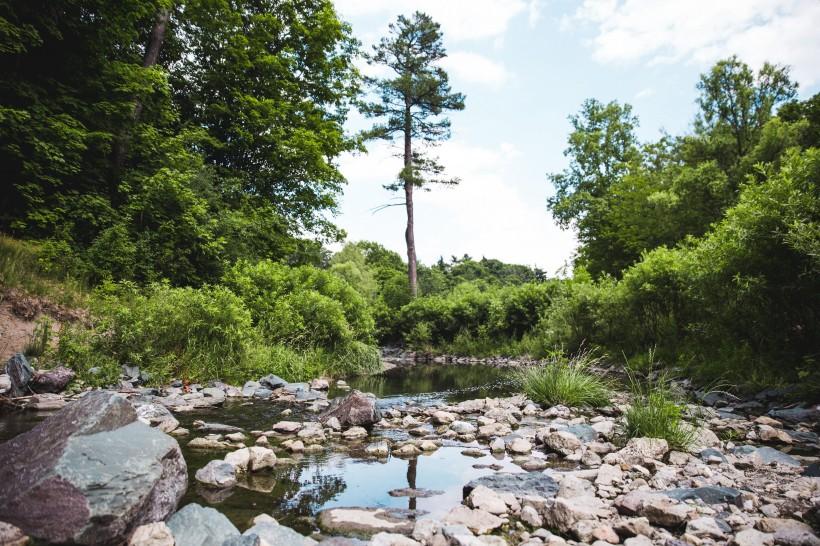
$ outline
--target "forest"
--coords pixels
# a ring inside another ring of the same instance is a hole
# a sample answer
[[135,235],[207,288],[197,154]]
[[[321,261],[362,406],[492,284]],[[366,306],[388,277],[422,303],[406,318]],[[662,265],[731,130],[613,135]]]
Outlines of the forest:
[[[84,320],[63,324],[47,356],[74,367],[85,382],[104,385],[116,380],[122,365],[142,367],[160,384],[173,378],[242,380],[274,372],[288,380],[379,371],[381,345],[401,347],[418,354],[539,359],[593,350],[613,363],[637,369],[669,365],[704,383],[722,380],[741,390],[797,382],[807,397],[820,391],[820,94],[800,101],[788,67],[766,63],[756,72],[736,56],[721,60],[690,84],[697,89],[696,114],[687,132],[641,143],[635,133],[639,122],[630,105],[587,98],[570,118],[566,171],[545,174],[546,214],[578,234],[579,246],[570,272],[556,279],[535,268],[465,255],[418,264],[374,241],[349,242],[335,254],[327,249],[347,237],[331,220],[346,185],[337,158],[406,129],[387,122],[367,134],[348,134],[343,124],[356,108],[376,117],[393,115],[386,107],[364,102],[375,82],[359,74],[360,44],[328,0],[165,1],[31,0],[0,5],[0,224],[0,289],[21,288],[84,308]],[[445,74],[418,65],[422,82],[434,81],[442,99],[425,105],[431,120],[412,127],[413,138],[432,140],[448,138],[447,112],[465,107],[464,97],[450,90]],[[411,192],[442,174],[439,164],[420,156],[407,156],[392,189]],[[28,273],[49,282],[27,285]],[[422,30],[436,35],[439,28],[429,21]]]

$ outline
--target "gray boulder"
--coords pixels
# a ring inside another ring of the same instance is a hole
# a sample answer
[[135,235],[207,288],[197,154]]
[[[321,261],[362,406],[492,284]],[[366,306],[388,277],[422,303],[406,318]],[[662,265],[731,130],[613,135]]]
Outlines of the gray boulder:
[[0,446],[0,510],[4,520],[17,526],[37,540],[52,542],[72,542],[84,544],[110,544],[122,542],[139,526],[168,518],[187,489],[187,468],[176,440],[139,422],[134,407],[119,394],[94,390],[29,431]]
[[274,390],[278,388],[282,387],[288,384],[288,382],[281,378],[273,374],[264,377],[259,380],[259,384],[269,389]]
[[63,391],[71,380],[76,377],[75,372],[61,365],[50,370],[44,371],[37,371],[34,375],[29,384],[29,388],[35,393],[43,394],[44,393],[59,393]]
[[774,464],[784,464],[782,465],[801,467],[802,465],[798,460],[783,452],[767,446],[761,447],[757,447],[748,445],[744,445],[734,449],[732,453],[736,455],[750,455],[756,466]]
[[331,404],[330,408],[319,417],[320,423],[325,423],[335,416],[343,427],[359,426],[366,427],[370,427],[381,420],[381,413],[379,409],[376,397],[371,393],[363,393],[357,390],[353,390],[346,396],[335,399]]
[[33,368],[22,353],[18,353],[7,361],[2,372],[8,375],[11,383],[8,393],[11,397],[18,397],[27,394],[27,387],[35,373]]
[[684,489],[676,489],[661,491],[661,493],[671,498],[681,501],[689,501],[698,499],[707,504],[713,504],[726,503],[733,504],[739,507],[743,507],[742,498],[742,491],[733,488],[713,486],[707,486],[698,488]]
[[241,536],[238,530],[225,515],[210,507],[203,507],[197,504],[188,504],[170,518],[167,523],[173,534],[176,541],[176,546],[221,546],[226,540]]
[[538,496],[546,498],[554,497],[559,489],[558,483],[552,478],[538,472],[526,472],[524,473],[498,473],[480,477],[469,482],[463,488],[463,497],[467,498],[473,490],[480,485],[488,488],[497,493],[513,493],[516,497],[531,496]]
[[223,460],[212,460],[204,467],[196,471],[195,479],[204,485],[219,488],[229,488],[237,484],[236,471],[233,465]]
[[319,543],[314,540],[304,536],[286,526],[276,525],[269,523],[259,523],[248,529],[243,533],[242,537],[256,537],[270,545],[283,546],[312,546]]

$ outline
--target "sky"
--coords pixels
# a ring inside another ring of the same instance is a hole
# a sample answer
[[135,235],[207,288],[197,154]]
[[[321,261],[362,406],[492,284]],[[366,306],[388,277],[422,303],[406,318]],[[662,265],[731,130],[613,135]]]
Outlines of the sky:
[[[426,12],[440,24],[448,57],[441,63],[449,74],[452,90],[466,94],[466,110],[450,114],[453,135],[435,150],[448,175],[462,180],[457,187],[433,187],[432,192],[415,192],[415,238],[419,261],[427,265],[454,256],[484,257],[541,268],[551,275],[566,273],[577,243],[573,233],[558,228],[546,207],[546,198],[554,192],[545,175],[564,171],[569,161],[563,154],[571,127],[568,120],[587,98],[631,104],[640,121],[639,140],[656,141],[663,130],[675,136],[688,132],[696,113],[696,82],[716,61],[736,54],[756,71],[765,61],[791,66],[791,77],[799,83],[800,100],[820,92],[820,0],[335,0],[336,9],[368,52],[400,14],[411,15],[415,10]],[[337,161],[348,182],[335,223],[347,232],[349,241],[371,240],[407,257],[404,236],[406,213],[403,205],[374,210],[403,197],[382,188],[401,170],[401,160],[387,142],[372,142],[366,154],[346,155]],[[372,122],[353,112],[346,127],[350,132],[366,129]],[[373,74],[374,69],[361,62],[363,72]]]

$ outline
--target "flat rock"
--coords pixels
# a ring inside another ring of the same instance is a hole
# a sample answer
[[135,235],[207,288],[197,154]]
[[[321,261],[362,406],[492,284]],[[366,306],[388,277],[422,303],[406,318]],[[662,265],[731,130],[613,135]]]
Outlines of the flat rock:
[[480,485],[472,490],[466,500],[468,506],[477,509],[481,509],[495,515],[507,514],[508,508],[503,499],[494,491],[484,486]]
[[142,524],[165,519],[172,513],[187,488],[187,468],[176,440],[138,421],[134,407],[119,394],[102,391],[92,391],[29,431],[0,446],[0,513],[4,519],[38,540],[90,544],[106,544],[121,541]]
[[473,532],[477,534],[486,534],[500,527],[505,522],[502,519],[484,510],[478,509],[471,509],[465,506],[456,506],[443,518],[443,523],[447,524],[464,525]]
[[62,396],[58,394],[47,393],[34,395],[28,400],[25,406],[27,410],[36,411],[56,411],[65,407],[67,403]]
[[771,546],[774,542],[773,534],[763,533],[754,529],[746,529],[737,533],[729,542],[729,546]]
[[405,488],[401,489],[395,489],[388,492],[389,496],[396,497],[423,498],[427,498],[444,494],[443,491],[421,488]]
[[[613,454],[622,462],[630,465],[639,464],[643,464],[645,459],[660,460],[667,453],[669,449],[667,441],[663,439],[651,438],[631,438],[623,449]],[[606,461],[611,455],[604,459]]]
[[175,541],[171,529],[163,522],[157,522],[143,525],[136,529],[129,539],[128,546],[175,546]]
[[257,537],[262,541],[272,546],[312,546],[318,544],[315,540],[304,536],[289,527],[268,523],[259,523],[246,530],[241,537]]
[[479,485],[484,486],[498,493],[511,493],[517,497],[530,496],[538,496],[546,498],[554,497],[558,491],[559,485],[554,479],[538,472],[524,472],[520,473],[498,473],[478,478],[471,481],[463,487],[463,497],[465,498]]
[[242,428],[230,425],[218,423],[196,422],[193,427],[198,431],[204,433],[220,433],[224,434],[228,433],[243,432]]
[[271,374],[262,378],[258,381],[259,385],[268,388],[266,389],[274,390],[281,387],[288,385],[288,382],[281,378],[273,374]]
[[741,490],[727,487],[708,486],[704,487],[685,489],[676,489],[661,491],[662,494],[679,501],[700,500],[707,504],[711,504],[730,503],[742,508]]
[[756,466],[775,464],[784,464],[782,465],[801,467],[802,465],[798,460],[783,452],[767,446],[759,447],[744,445],[736,448],[731,452],[736,455],[750,455]]
[[395,509],[373,508],[331,508],[320,511],[317,515],[317,522],[320,528],[328,533],[333,534],[366,538],[381,532],[396,533],[406,535],[412,534],[415,523],[410,517],[415,515],[414,511]]
[[221,546],[226,540],[240,536],[238,529],[230,522],[226,516],[215,509],[208,507],[203,507],[197,504],[188,504],[168,519],[167,524],[171,530],[176,542],[176,546]]
[[568,455],[581,448],[582,446],[581,440],[575,435],[568,431],[561,430],[549,433],[544,439],[544,444],[553,451],[564,455]]
[[274,424],[270,429],[280,434],[292,434],[296,433],[301,430],[304,426],[301,422],[287,421],[281,421]]
[[547,499],[540,512],[546,528],[567,534],[578,521],[589,520],[594,521],[608,516],[610,513],[603,501],[593,496],[582,496],[573,498],[565,498],[559,497]]

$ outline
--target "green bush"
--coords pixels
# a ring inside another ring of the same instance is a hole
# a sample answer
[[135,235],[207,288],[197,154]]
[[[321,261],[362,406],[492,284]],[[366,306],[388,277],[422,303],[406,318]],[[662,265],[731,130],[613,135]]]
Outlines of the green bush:
[[589,371],[590,366],[599,363],[600,359],[593,358],[589,353],[584,353],[569,359],[557,358],[542,365],[530,367],[517,372],[517,380],[526,394],[533,400],[539,403],[549,405],[563,404],[569,406],[587,406],[599,407],[609,403],[611,392],[611,386],[608,380]]

